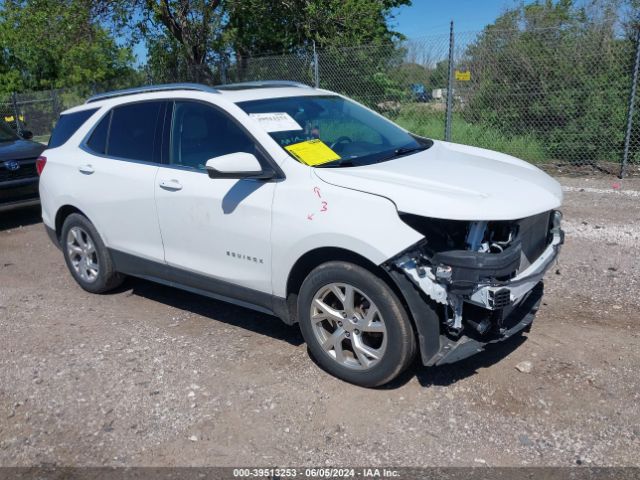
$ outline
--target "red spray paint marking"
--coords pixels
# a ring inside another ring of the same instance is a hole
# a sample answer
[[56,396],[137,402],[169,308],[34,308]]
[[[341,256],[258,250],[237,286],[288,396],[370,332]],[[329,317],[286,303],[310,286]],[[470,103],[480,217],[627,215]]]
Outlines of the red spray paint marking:
[[308,220],[313,220],[313,218],[314,214],[309,214],[307,217]]
[[325,201],[320,202],[322,203],[322,207],[320,211],[320,212],[324,212],[328,210],[327,207],[327,202]]
[[314,193],[319,197],[317,198],[322,198],[321,196],[319,187],[314,187],[313,192],[314,190]]

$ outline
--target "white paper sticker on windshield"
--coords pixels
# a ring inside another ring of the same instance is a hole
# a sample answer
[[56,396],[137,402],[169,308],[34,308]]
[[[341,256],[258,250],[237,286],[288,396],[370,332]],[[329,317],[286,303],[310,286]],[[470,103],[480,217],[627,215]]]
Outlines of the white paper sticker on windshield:
[[302,130],[302,128],[287,112],[274,112],[272,113],[251,113],[250,116],[258,121],[263,128],[268,132],[276,132],[296,130]]

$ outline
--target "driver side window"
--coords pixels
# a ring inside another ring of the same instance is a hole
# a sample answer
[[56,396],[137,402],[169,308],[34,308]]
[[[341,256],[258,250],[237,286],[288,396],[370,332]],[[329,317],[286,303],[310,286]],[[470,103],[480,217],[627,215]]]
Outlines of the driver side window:
[[182,166],[204,171],[207,160],[223,155],[240,152],[255,153],[254,141],[224,112],[203,103],[187,101],[179,101],[174,104],[171,138],[171,145],[170,164]]

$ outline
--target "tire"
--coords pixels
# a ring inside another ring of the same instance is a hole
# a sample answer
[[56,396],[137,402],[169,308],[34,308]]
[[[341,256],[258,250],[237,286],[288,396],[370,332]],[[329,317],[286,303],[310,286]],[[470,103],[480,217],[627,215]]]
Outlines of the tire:
[[75,281],[85,290],[91,293],[105,293],[121,285],[125,278],[122,274],[115,271],[112,260],[99,234],[91,222],[81,214],[74,213],[68,216],[65,220],[62,228],[60,242],[66,264]]
[[347,262],[333,261],[321,265],[314,269],[303,282],[298,297],[298,317],[302,333],[311,354],[320,366],[333,375],[350,383],[366,387],[380,386],[391,381],[410,365],[416,353],[416,340],[410,319],[404,307],[394,292],[383,280],[364,268]]

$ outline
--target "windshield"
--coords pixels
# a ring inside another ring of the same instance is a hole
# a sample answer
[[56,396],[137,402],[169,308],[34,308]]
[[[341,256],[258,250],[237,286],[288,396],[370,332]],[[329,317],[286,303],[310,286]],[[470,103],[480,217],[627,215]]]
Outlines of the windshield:
[[293,157],[302,163],[312,166],[329,167],[360,166],[385,161],[428,148],[432,143],[413,136],[389,121],[373,113],[360,105],[337,96],[301,96],[241,102],[237,105],[259,122],[275,141]]
[[4,121],[0,120],[0,142],[4,142],[13,141],[19,138],[17,135]]

